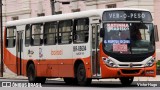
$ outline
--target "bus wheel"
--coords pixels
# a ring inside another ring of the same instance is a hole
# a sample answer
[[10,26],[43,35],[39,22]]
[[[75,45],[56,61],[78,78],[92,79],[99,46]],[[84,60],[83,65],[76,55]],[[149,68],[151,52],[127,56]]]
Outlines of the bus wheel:
[[84,85],[82,86],[90,85],[92,80],[93,79],[87,78],[86,77],[86,72],[85,67],[83,63],[80,63],[82,64],[78,64],[80,65],[78,66],[76,75],[77,79],[79,85]]
[[131,85],[131,84],[133,81],[134,77],[121,77],[120,80],[122,85],[127,86]]
[[76,85],[77,84],[77,80],[74,78],[63,78],[65,83],[68,85],[72,85],[70,84]]
[[37,79],[35,71],[35,68],[33,64],[31,64],[28,66],[27,73],[28,79],[30,83],[36,83],[38,79]]
[[38,83],[44,84],[46,80],[46,78],[44,77],[38,77],[36,78]]

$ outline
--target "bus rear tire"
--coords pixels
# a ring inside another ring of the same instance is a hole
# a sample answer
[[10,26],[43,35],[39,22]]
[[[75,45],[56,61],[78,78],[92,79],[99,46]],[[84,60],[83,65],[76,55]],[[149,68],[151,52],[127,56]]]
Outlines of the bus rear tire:
[[77,85],[77,79],[73,78],[63,78],[65,83],[68,85],[72,85],[70,84],[74,85]]
[[44,84],[46,80],[46,78],[44,77],[36,77],[36,73],[34,64],[30,64],[27,69],[27,75],[29,83],[40,83]]
[[124,86],[128,86],[132,84],[134,77],[122,77],[120,78],[119,78],[122,85]]
[[84,86],[90,85],[92,81],[92,79],[86,77],[86,72],[85,67],[83,63],[80,63],[77,69],[76,77],[79,85]]
[[30,64],[27,69],[27,75],[29,83],[36,83],[37,82],[37,78],[36,77],[34,64]]
[[44,77],[37,77],[37,83],[39,83],[44,84],[46,80],[46,78]]

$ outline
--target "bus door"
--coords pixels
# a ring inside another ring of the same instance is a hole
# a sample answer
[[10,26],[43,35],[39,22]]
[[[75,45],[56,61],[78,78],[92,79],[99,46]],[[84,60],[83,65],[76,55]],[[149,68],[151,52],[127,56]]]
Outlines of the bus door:
[[23,37],[22,39],[23,35],[23,31],[17,31],[17,38],[16,42],[17,40],[16,47],[17,47],[16,52],[16,65],[17,71],[17,75],[22,75],[22,62],[23,48]]
[[92,69],[93,79],[95,77],[96,78],[101,76],[100,71],[100,66],[99,53],[98,55],[99,51],[99,43],[100,45],[99,40],[100,40],[99,35],[100,28],[99,19],[98,19],[97,23],[93,23],[91,24],[92,30],[92,41],[91,39],[92,46],[91,51],[92,49],[91,57],[92,55],[91,59],[92,58],[91,60],[92,64]]

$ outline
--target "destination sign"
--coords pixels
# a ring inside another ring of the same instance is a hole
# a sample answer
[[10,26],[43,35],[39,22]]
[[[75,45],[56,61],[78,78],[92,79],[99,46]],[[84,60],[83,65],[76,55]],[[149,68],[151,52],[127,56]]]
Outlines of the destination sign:
[[152,20],[152,16],[151,16],[150,12],[145,11],[141,11],[127,10],[122,10],[124,11],[121,10],[119,11],[108,11],[104,12],[103,17],[103,21],[147,21],[151,22]]

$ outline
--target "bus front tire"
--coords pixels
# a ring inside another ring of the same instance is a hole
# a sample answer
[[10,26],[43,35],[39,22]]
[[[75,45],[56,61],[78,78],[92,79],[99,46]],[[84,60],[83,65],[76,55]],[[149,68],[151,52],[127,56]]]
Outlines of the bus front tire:
[[27,69],[27,78],[28,76],[29,83],[43,83],[41,84],[45,83],[46,79],[45,77],[36,77],[36,73],[34,64],[30,64]]
[[85,67],[83,63],[79,64],[79,65],[77,69],[76,77],[79,85],[84,86],[90,85],[92,80],[92,79],[86,77],[86,71]]
[[128,86],[132,84],[134,77],[122,77],[121,76],[120,81],[123,86]]

